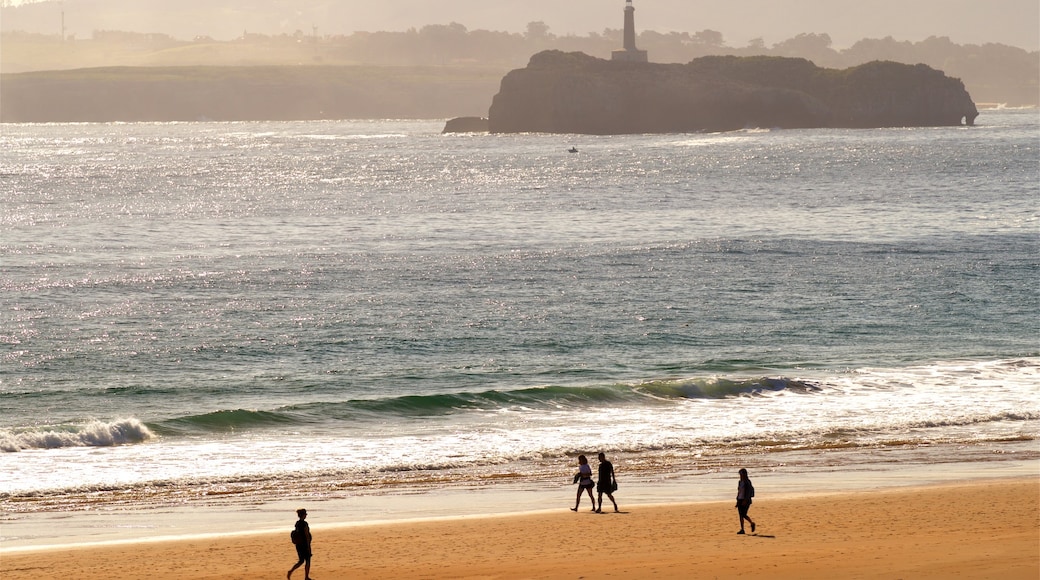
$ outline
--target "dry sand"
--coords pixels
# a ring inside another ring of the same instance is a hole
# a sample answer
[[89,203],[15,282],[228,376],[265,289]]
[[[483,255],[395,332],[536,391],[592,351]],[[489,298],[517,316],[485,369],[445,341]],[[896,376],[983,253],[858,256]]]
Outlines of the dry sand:
[[[938,579],[963,578],[1038,579],[1040,569],[1040,478],[1028,478],[799,497],[772,498],[761,490],[750,512],[758,525],[757,534],[735,535],[739,527],[733,502],[622,507],[622,513],[590,514],[586,498],[579,514],[568,510],[565,496],[557,512],[354,526],[333,526],[321,520],[320,505],[308,506],[314,537],[313,578],[320,580],[380,578],[437,579],[573,578],[719,578],[792,579],[877,578]],[[278,533],[4,553],[0,558],[0,576],[5,580],[53,578],[88,580],[105,578],[164,579],[212,578],[229,579],[283,578],[296,557],[288,536],[294,519],[289,513],[284,532]],[[303,579],[302,567],[292,578]]]

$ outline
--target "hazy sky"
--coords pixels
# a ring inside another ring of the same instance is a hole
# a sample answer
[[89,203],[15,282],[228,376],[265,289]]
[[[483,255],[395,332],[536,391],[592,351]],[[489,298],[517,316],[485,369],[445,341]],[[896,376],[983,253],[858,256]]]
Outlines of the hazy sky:
[[[709,29],[721,32],[729,46],[741,46],[760,36],[768,46],[802,33],[828,33],[836,49],[846,48],[859,39],[892,37],[902,41],[919,41],[931,36],[947,36],[957,44],[979,44],[997,42],[1032,50],[1040,50],[1040,0],[634,0],[638,30],[694,32]],[[287,0],[281,4],[289,7],[284,14],[270,15],[270,30],[251,28],[249,32],[266,33],[292,32],[298,29],[309,32],[316,25],[320,34],[348,34],[358,31],[399,31],[431,24],[461,23],[469,29],[522,32],[530,21],[544,21],[555,35],[586,33],[621,28],[624,0]],[[162,13],[149,14],[153,21],[141,23],[137,31],[162,32]],[[152,0],[151,4],[179,6],[179,0]],[[241,31],[244,27],[234,22],[220,22],[229,30]],[[72,12],[79,0],[65,0],[66,10]],[[338,17],[349,9],[349,18]],[[86,36],[91,31],[77,31]]]

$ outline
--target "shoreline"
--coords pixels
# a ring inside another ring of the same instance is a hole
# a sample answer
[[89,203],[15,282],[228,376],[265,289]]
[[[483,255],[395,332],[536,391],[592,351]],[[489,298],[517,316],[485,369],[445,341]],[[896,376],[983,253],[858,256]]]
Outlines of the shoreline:
[[[764,578],[903,577],[926,578],[968,577],[1035,578],[1040,565],[1040,476],[1029,476],[802,495],[774,496],[756,480],[758,492],[750,513],[759,526],[756,534],[736,535],[737,520],[732,500],[621,506],[621,513],[592,514],[571,512],[564,506],[532,513],[474,516],[364,524],[325,523],[320,506],[311,513],[315,555],[312,568],[314,578],[387,578],[405,575],[422,578],[567,578],[582,577],[659,578],[756,576]],[[126,558],[128,545],[83,546],[3,553],[0,574],[7,580],[47,577],[72,577],[89,580],[111,577],[188,578],[279,578],[296,559],[287,536],[293,522],[288,515],[278,531],[133,543],[133,558]]]
[[[63,549],[239,536],[280,530],[298,507],[306,507],[312,514],[312,525],[353,528],[406,522],[413,523],[550,513],[573,503],[575,490],[568,475],[565,482],[541,480],[400,487],[340,494],[319,490],[302,494],[287,493],[285,498],[253,497],[217,497],[201,502],[189,502],[179,505],[140,505],[132,503],[98,503],[89,509],[72,511],[51,510],[5,511],[0,522],[0,555]],[[767,465],[760,456],[744,458],[757,487],[773,498],[788,499],[909,487],[992,481],[1035,476],[1040,470],[1034,442],[1022,442],[993,460],[935,461],[934,449],[927,450],[923,456],[912,450],[888,450],[864,457],[861,452],[850,453],[861,461],[853,465],[841,459],[811,466],[788,455],[788,461]],[[612,457],[619,469],[618,501],[625,507],[726,502],[733,494],[736,467],[656,473],[635,473],[624,470],[624,462]]]

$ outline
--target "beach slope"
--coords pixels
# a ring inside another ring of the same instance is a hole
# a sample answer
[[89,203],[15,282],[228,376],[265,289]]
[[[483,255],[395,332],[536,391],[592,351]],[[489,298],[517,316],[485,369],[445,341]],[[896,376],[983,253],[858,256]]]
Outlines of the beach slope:
[[[731,502],[622,507],[622,513],[571,512],[566,508],[571,497],[560,497],[560,511],[343,527],[322,521],[320,505],[310,506],[314,543],[313,578],[324,580],[339,578],[507,579],[514,578],[769,578],[773,579],[890,578],[969,578],[1036,579],[1040,570],[1040,478],[1020,478],[992,481],[850,493],[774,498],[761,489],[750,513],[758,525],[756,534],[737,535],[737,515]],[[102,579],[115,577],[162,579],[204,578],[239,579],[282,578],[296,557],[289,541],[290,518],[283,533],[32,551],[9,551],[0,556],[0,576],[7,580],[50,578]],[[303,578],[302,568],[293,578]]]

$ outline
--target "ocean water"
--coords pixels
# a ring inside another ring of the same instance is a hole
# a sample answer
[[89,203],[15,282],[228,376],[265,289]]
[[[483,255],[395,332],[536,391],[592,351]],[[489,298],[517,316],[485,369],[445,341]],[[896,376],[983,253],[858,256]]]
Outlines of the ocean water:
[[8,524],[41,514],[200,504],[253,505],[280,498],[351,497],[410,490],[569,483],[576,454],[606,451],[623,471],[650,480],[676,473],[730,472],[737,467],[842,469],[895,457],[933,465],[1040,458],[1040,119],[1035,111],[984,111],[975,127],[860,130],[750,130],[731,133],[625,136],[441,135],[442,121],[5,125],[0,135],[0,506]]

